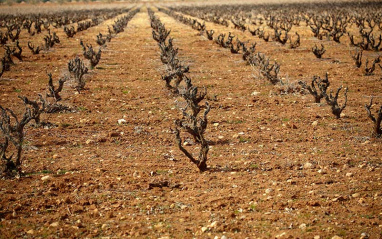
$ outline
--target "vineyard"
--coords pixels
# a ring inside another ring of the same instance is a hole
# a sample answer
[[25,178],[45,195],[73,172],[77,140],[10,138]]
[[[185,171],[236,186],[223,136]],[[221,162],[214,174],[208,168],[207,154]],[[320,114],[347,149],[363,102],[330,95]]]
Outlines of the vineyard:
[[0,238],[269,238],[382,238],[382,3],[374,1],[335,2],[258,4],[166,3],[85,3],[0,6],[0,177]]

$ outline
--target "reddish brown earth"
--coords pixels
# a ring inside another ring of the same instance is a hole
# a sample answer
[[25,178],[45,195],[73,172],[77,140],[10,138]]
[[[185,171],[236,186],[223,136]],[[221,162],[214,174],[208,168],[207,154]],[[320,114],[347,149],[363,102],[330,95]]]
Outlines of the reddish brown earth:
[[[301,26],[302,44],[296,51],[272,42],[265,43],[247,33],[210,23],[206,27],[220,33],[231,32],[242,40],[258,43],[257,49],[281,63],[281,75],[292,82],[301,79],[308,81],[315,75],[324,76],[328,71],[332,90],[342,85],[349,87],[348,104],[341,118],[337,120],[326,103],[315,104],[310,94],[280,94],[277,87],[260,78],[254,69],[243,61],[240,55],[231,54],[194,30],[163,13],[155,12],[171,33],[175,46],[179,48],[179,57],[190,66],[190,75],[194,85],[207,87],[209,102],[212,106],[206,136],[210,144],[208,171],[201,174],[176,147],[171,129],[174,120],[181,117],[176,101],[165,88],[160,76],[165,70],[159,58],[159,49],[152,37],[147,7],[143,7],[123,31],[110,41],[103,51],[100,64],[86,76],[86,90],[77,95],[70,82],[64,88],[62,103],[76,109],[76,112],[43,115],[43,119],[59,126],[48,129],[27,126],[22,168],[26,176],[16,179],[4,179],[0,181],[0,238],[193,238],[274,238],[331,238],[335,236],[346,238],[360,238],[362,233],[366,233],[372,238],[380,238],[382,229],[381,139],[372,137],[372,122],[367,116],[364,106],[374,94],[376,105],[381,105],[381,68],[371,76],[363,76],[361,70],[354,67],[347,42],[339,44],[313,38],[307,27]],[[62,42],[47,52],[33,56],[25,46],[30,37],[23,29],[21,43],[25,60],[17,63],[0,80],[0,105],[11,108],[21,116],[23,106],[17,96],[22,95],[35,98],[47,88],[47,72],[52,72],[55,80],[67,72],[67,61],[82,53],[80,39],[95,46],[96,33],[107,32],[107,26],[113,23],[113,19],[78,34],[72,39],[66,37],[62,29],[56,30]],[[327,49],[323,59],[316,59],[309,48],[322,41]],[[40,35],[32,38],[36,44],[43,41]],[[163,184],[165,187],[149,187],[151,183]],[[118,124],[118,119],[126,119],[126,124]],[[186,146],[190,151],[195,146]]]

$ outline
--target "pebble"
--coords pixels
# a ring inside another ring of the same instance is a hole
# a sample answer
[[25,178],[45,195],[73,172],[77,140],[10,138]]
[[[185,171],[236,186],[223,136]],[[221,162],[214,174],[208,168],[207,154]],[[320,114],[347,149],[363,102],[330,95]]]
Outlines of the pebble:
[[314,239],[320,239],[322,238],[318,235],[314,236]]
[[227,236],[224,235],[220,238],[223,239],[228,239]]
[[51,177],[48,175],[47,176],[43,176],[41,179],[42,181],[46,181],[50,180]]
[[106,224],[104,224],[100,227],[103,229],[107,228],[109,226]]
[[312,124],[313,127],[316,127],[318,125],[318,121],[313,121]]
[[365,204],[366,202],[367,201],[363,198],[361,198],[357,201],[361,204]]
[[304,231],[306,230],[307,225],[304,223],[300,225],[299,228]]
[[120,119],[118,120],[118,124],[121,124],[119,125],[124,124],[128,122],[124,119]]
[[331,238],[332,239],[344,239],[341,237],[336,235]]
[[215,221],[213,222],[209,225],[207,226],[210,228],[216,228],[217,227],[217,223],[219,222]]
[[326,170],[325,169],[321,169],[317,171],[318,173],[323,174],[327,174]]
[[206,232],[208,229],[208,227],[203,227],[201,228],[202,232]]
[[87,141],[85,142],[87,145],[93,143],[95,141],[91,139],[87,139],[89,140],[85,140]]
[[259,92],[255,91],[250,94],[253,96],[255,96],[261,93]]
[[55,223],[51,223],[50,226],[53,227],[58,227],[59,223],[60,222],[53,222]]
[[284,232],[280,234],[275,236],[275,238],[282,238],[286,236],[287,235],[286,232]]
[[352,177],[353,175],[353,173],[349,173],[351,172],[347,173],[346,174],[347,177]]
[[368,239],[369,237],[370,236],[366,233],[364,231],[361,235],[360,239]]
[[313,169],[314,167],[314,165],[312,163],[308,162],[304,164],[303,168],[306,169]]
[[269,188],[265,190],[265,193],[268,194],[274,191],[272,190],[274,189]]
[[34,230],[32,229],[30,230],[29,231],[28,229],[27,234],[34,234]]
[[353,194],[352,195],[353,198],[357,198],[361,195],[359,193],[355,193]]

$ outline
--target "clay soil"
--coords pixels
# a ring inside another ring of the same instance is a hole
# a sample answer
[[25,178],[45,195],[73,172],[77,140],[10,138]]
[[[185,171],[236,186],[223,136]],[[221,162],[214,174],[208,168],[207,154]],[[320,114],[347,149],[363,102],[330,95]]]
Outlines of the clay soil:
[[[102,49],[101,63],[86,76],[86,89],[79,94],[72,88],[73,82],[65,83],[62,104],[72,107],[73,112],[43,115],[41,120],[51,123],[57,127],[34,127],[32,123],[27,126],[23,153],[23,178],[0,180],[0,238],[225,238],[312,238],[316,236],[325,237],[360,238],[363,232],[374,238],[380,238],[382,229],[381,140],[372,136],[372,121],[368,118],[364,105],[370,101],[370,95],[375,96],[373,114],[382,103],[381,84],[382,71],[379,67],[372,76],[364,76],[361,69],[356,68],[349,52],[346,36],[341,44],[315,39],[305,24],[296,30],[302,35],[300,48],[292,49],[274,42],[265,42],[250,34],[212,23],[206,23],[208,29],[215,29],[216,34],[231,32],[243,41],[258,42],[257,49],[280,63],[282,77],[292,83],[298,80],[310,81],[315,74],[322,77],[328,72],[332,90],[342,85],[349,87],[347,106],[340,119],[336,119],[326,102],[314,103],[312,95],[299,93],[281,94],[279,89],[260,77],[257,71],[243,61],[241,56],[219,46],[188,26],[153,8],[159,18],[171,32],[175,47],[179,48],[179,58],[190,67],[190,76],[194,85],[207,88],[211,108],[206,135],[210,147],[208,163],[209,170],[202,173],[177,149],[172,131],[174,120],[182,118],[177,101],[166,89],[161,77],[165,70],[160,58],[158,45],[153,39],[146,5],[142,7],[123,31]],[[99,49],[94,39],[99,32],[105,33],[113,18],[67,39],[62,29],[55,30],[62,41],[49,51],[34,55],[26,48],[28,40],[37,44],[42,42],[42,34],[31,37],[24,29],[19,43],[24,47],[22,62],[15,60],[15,66],[0,79],[0,104],[22,115],[24,107],[18,96],[27,96],[34,100],[47,89],[47,73],[51,72],[55,82],[67,72],[67,62],[77,56],[82,57],[81,39]],[[327,50],[322,59],[317,59],[311,51],[311,47],[322,42]],[[199,147],[190,140],[186,148],[197,155]],[[365,52],[369,59],[377,55],[373,52]],[[121,118],[127,122],[119,124]],[[339,102],[343,103],[342,93]]]

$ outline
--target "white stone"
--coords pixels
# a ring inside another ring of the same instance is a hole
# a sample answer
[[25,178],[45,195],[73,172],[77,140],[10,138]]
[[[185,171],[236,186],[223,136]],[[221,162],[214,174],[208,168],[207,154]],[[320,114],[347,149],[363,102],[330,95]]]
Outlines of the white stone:
[[58,227],[59,223],[60,222],[53,222],[55,223],[51,223],[50,226],[53,227]]
[[118,120],[118,124],[121,124],[119,125],[124,124],[128,122],[124,119],[120,119]]
[[301,224],[300,223],[299,227],[301,230],[305,231],[307,226],[306,225],[305,223]]
[[48,175],[44,176],[40,179],[43,181],[46,181],[50,180],[51,177]]
[[304,164],[303,168],[306,169],[313,169],[314,167],[314,165],[312,163],[308,162]]

